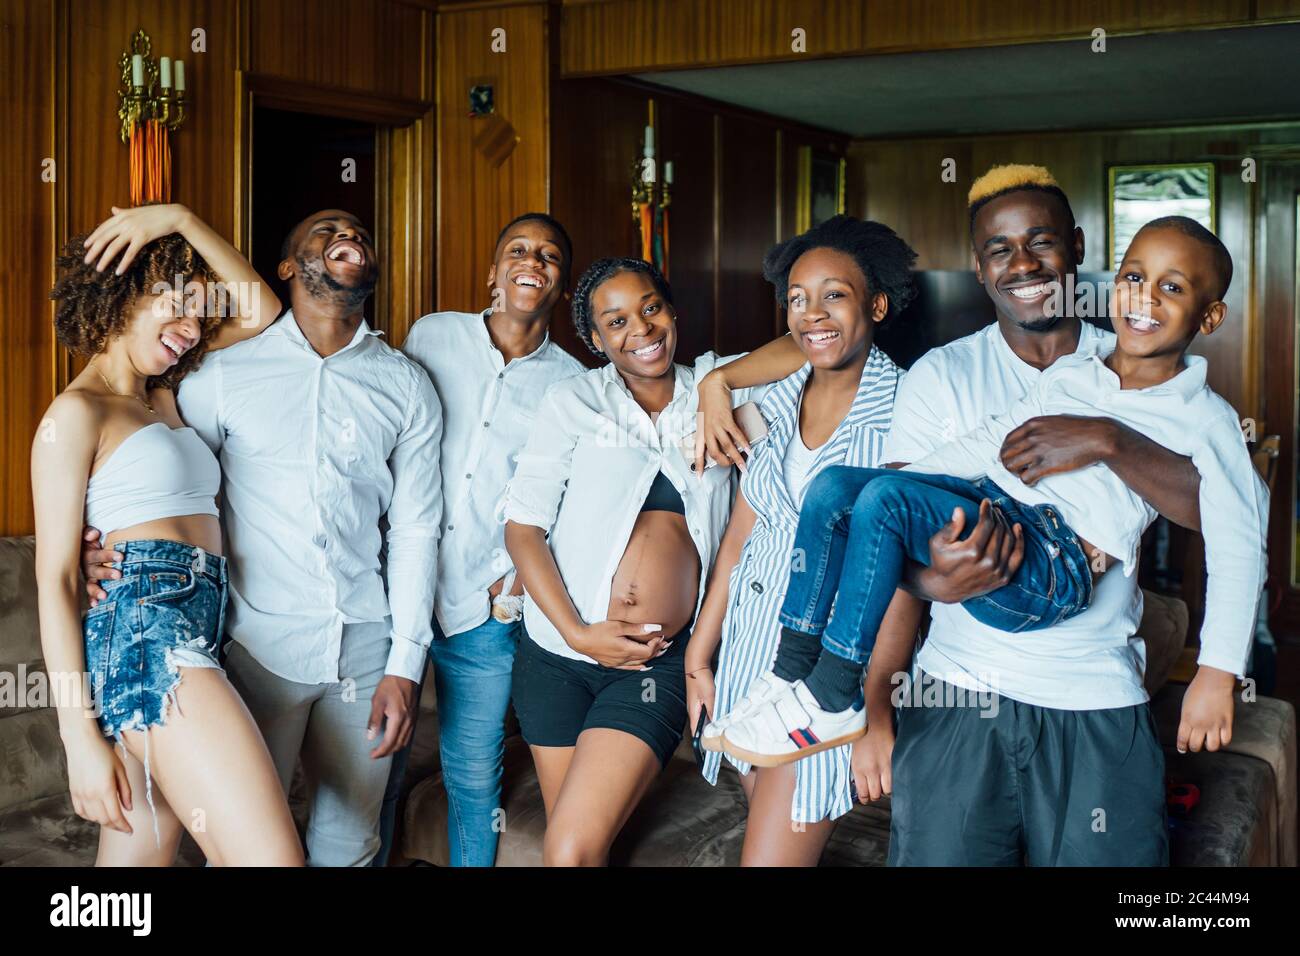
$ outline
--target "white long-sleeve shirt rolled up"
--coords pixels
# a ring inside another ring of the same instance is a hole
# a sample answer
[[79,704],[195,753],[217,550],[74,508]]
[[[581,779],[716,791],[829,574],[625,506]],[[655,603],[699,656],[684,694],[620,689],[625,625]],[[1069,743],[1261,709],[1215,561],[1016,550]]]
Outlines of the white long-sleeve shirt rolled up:
[[[697,384],[704,375],[735,357],[720,359],[712,351],[699,357],[692,367],[676,365],[673,398],[654,421],[637,403],[613,364],[559,382],[547,391],[509,487],[505,513],[507,521],[543,528],[563,581],[578,613],[587,624],[606,620],[613,577],[656,473],[662,472],[682,497],[688,530],[701,564],[695,612],[704,598],[705,585],[730,514],[734,488],[734,468],[710,467],[699,478],[692,474],[682,445],[695,430],[698,407]],[[571,648],[530,596],[526,595],[524,621],[528,636],[544,649],[569,659],[596,662]],[[738,389],[732,393],[735,406],[749,399],[754,390]]]

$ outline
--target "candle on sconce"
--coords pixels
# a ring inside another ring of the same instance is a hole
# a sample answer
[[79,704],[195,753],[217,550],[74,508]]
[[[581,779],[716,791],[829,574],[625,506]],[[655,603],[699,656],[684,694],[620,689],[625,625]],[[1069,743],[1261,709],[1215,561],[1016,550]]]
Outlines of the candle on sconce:
[[674,171],[673,166],[673,162],[670,160],[665,163],[664,170],[665,183],[670,186],[673,184]]
[[163,56],[159,60],[160,70],[160,85],[162,89],[171,89],[172,85],[172,62],[169,57]]
[[174,64],[175,70],[175,90],[179,93],[185,91],[185,83],[184,64],[182,60],[177,59]]
[[143,62],[141,54],[134,54],[132,57],[132,84],[135,88],[144,86],[143,79]]
[[645,140],[644,155],[651,158],[654,154],[654,127],[648,124],[645,128]]

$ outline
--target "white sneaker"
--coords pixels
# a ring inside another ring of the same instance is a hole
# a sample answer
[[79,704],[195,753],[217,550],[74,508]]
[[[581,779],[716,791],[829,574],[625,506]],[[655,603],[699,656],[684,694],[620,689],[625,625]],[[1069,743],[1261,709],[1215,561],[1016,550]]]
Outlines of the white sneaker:
[[707,723],[701,735],[701,748],[707,751],[719,752],[723,750],[722,739],[724,732],[732,722],[753,712],[758,706],[769,701],[793,685],[792,683],[779,677],[772,672],[767,672],[752,682],[749,690],[727,714],[718,716]]
[[852,742],[866,734],[866,708],[852,708],[834,713],[822,710],[803,681],[795,681],[782,693],[758,707],[749,714],[730,723],[724,731],[723,748],[730,755],[759,767],[781,766],[821,751]]

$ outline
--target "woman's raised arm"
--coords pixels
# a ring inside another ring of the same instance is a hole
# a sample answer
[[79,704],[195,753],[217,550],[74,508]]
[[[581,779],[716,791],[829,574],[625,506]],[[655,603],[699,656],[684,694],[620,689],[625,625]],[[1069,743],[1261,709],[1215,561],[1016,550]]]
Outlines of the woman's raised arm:
[[[225,298],[230,313],[209,345],[208,350],[223,348],[258,334],[278,316],[281,306],[280,300],[239,252],[191,210],[181,204],[157,204],[125,209],[112,206],[112,216],[100,224],[86,239],[86,263],[98,260],[95,267],[102,271],[120,254],[116,272],[122,275],[140,251],[152,241],[178,232],[207,263],[224,286]],[[205,302],[213,301],[205,293]]]

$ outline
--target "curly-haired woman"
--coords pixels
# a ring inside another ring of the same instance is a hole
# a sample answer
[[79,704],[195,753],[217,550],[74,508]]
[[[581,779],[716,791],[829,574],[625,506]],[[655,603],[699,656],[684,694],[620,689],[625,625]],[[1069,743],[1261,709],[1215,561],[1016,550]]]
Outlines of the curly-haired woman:
[[601,259],[584,272],[575,289],[571,311],[581,340],[609,364],[552,385],[545,395],[510,486],[506,509],[506,544],[525,587],[524,629],[513,667],[513,697],[524,740],[530,745],[548,818],[542,860],[549,865],[602,865],[618,832],[679,743],[687,720],[683,655],[730,508],[732,468],[711,468],[693,477],[688,464],[696,418],[698,379],[721,362],[711,351],[689,366],[674,364],[678,324],[668,283],[653,265],[634,259]]
[[[790,664],[781,654],[807,653],[792,643],[778,645],[781,631],[778,615],[793,560],[795,533],[804,494],[815,476],[835,465],[884,466],[882,455],[901,371],[873,342],[876,326],[904,308],[914,295],[911,270],[916,254],[899,236],[881,223],[839,215],[770,250],[764,262],[764,276],[773,284],[779,305],[786,311],[791,340],[798,345],[801,366],[769,389],[760,408],[769,428],[768,438],[752,452],[685,661],[692,727],[705,720],[701,746],[710,751],[703,772],[711,783],[717,782],[726,720],[761,705],[789,683]],[[756,767],[727,755],[740,772],[749,808],[741,865],[816,866],[838,818],[852,809],[850,745],[823,751],[794,766]],[[852,754],[854,761],[888,768],[893,726],[885,713]],[[892,605],[883,628],[915,634],[920,604],[905,594]],[[768,381],[751,367],[773,346],[766,346],[718,373],[739,382]],[[718,652],[716,692],[711,661]]]
[[[42,644],[56,699],[74,809],[81,817],[101,825],[97,865],[168,865],[174,858],[185,825],[211,862],[220,865],[302,865],[302,851],[275,770],[256,726],[216,659],[226,594],[226,573],[216,501],[221,474],[215,456],[179,416],[172,389],[205,353],[256,334],[276,317],[281,303],[237,251],[186,208],[173,204],[118,210],[87,237],[73,239],[59,258],[55,321],[58,340],[90,361],[46,411],[33,445],[32,476],[37,528],[37,573]],[[81,618],[79,539],[85,523],[102,530],[107,545],[122,553],[121,578],[104,583],[108,595]]]

